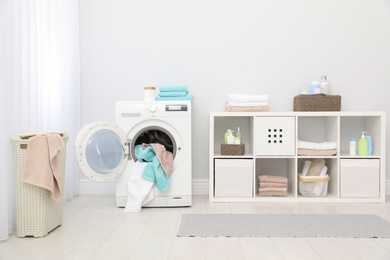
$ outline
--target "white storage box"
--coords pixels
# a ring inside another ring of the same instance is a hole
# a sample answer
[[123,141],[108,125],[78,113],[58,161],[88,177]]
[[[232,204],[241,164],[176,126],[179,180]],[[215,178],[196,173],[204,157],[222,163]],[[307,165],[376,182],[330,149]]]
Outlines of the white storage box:
[[326,196],[327,194],[328,187],[328,183],[330,179],[329,175],[323,176],[306,176],[298,175],[298,181],[299,183],[298,188],[299,192],[302,196],[313,197],[319,197]]
[[[22,177],[26,158],[28,142],[28,138],[35,135],[30,135],[26,136],[12,136],[11,140],[13,148],[14,160],[14,168],[16,191],[16,217],[17,237],[24,237],[28,236],[39,237],[45,236],[51,231],[63,223],[63,205],[64,179],[65,173],[66,147],[59,151],[59,155],[61,156],[61,169],[62,173],[60,177],[60,184],[62,192],[61,197],[58,202],[52,199],[52,195],[49,190],[23,182]],[[68,135],[64,133],[61,133],[65,146],[68,139]]]
[[379,167],[380,163],[379,159],[340,159],[340,197],[347,198],[379,198],[380,192],[380,169]]
[[215,177],[214,181],[215,189],[215,197],[232,197],[251,198],[253,193],[253,159],[215,159]]
[[256,139],[255,143],[256,155],[295,155],[295,117],[256,117],[255,122]]

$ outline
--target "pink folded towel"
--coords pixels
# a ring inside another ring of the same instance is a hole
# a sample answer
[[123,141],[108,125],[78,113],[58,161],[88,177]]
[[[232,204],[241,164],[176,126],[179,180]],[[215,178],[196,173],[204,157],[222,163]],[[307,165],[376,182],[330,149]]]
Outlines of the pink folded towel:
[[286,177],[273,175],[259,175],[259,183],[264,182],[281,183],[287,183],[288,181]]
[[236,106],[226,106],[225,109],[226,112],[267,112],[269,111],[269,107],[267,106],[255,106],[251,107],[247,106],[240,106],[242,107]]
[[28,142],[26,158],[24,171],[22,175],[22,181],[40,187],[44,188],[52,192],[52,198],[57,202],[61,197],[61,182],[60,177],[62,173],[61,168],[61,159],[58,152],[65,147],[65,143],[59,134],[49,134],[47,135],[39,135],[29,138]]
[[288,195],[287,191],[259,191],[259,196],[264,196],[281,197],[286,197]]

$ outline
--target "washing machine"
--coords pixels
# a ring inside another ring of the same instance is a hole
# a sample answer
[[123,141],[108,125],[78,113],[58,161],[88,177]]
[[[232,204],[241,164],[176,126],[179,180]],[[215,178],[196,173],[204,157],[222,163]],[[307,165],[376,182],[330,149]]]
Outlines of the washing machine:
[[75,141],[76,157],[81,172],[89,179],[96,182],[110,182],[116,179],[116,205],[121,208],[126,206],[128,191],[128,180],[134,165],[137,160],[134,155],[134,147],[139,144],[146,143],[159,143],[164,145],[167,151],[173,152],[173,170],[171,174],[171,183],[169,189],[163,192],[159,191],[154,184],[153,188],[154,198],[142,207],[171,207],[192,206],[192,162],[191,139],[192,118],[191,101],[157,101],[151,102],[117,101],[115,112],[115,122],[99,121],[84,126],[78,134]]

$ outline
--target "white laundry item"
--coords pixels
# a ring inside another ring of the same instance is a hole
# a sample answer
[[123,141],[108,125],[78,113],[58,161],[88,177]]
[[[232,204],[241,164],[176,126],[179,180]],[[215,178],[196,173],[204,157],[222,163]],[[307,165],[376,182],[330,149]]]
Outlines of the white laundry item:
[[[316,181],[315,186],[313,190],[313,193],[317,195],[318,197],[321,194],[324,187],[324,182],[317,182]],[[321,177],[325,177],[327,172],[327,166],[323,166],[322,170],[321,171],[319,176]]]
[[337,144],[334,142],[327,142],[319,143],[303,141],[298,140],[298,145],[297,143],[298,149],[303,149],[322,150],[326,150],[337,149]]
[[312,161],[310,160],[305,160],[302,171],[302,176],[306,176],[309,169],[311,165]]
[[268,95],[264,94],[262,95],[258,95],[240,94],[228,94],[228,98],[227,101],[242,102],[259,102],[268,101]]
[[134,165],[128,179],[128,196],[126,205],[124,211],[127,212],[140,212],[142,205],[144,205],[150,201],[154,198],[153,190],[152,189],[154,183],[150,181],[143,178],[142,175],[146,166],[147,166],[148,162],[143,162],[137,161]]
[[226,105],[229,106],[245,107],[258,106],[268,106],[268,102],[267,101],[251,102],[242,102],[232,101],[228,101]]

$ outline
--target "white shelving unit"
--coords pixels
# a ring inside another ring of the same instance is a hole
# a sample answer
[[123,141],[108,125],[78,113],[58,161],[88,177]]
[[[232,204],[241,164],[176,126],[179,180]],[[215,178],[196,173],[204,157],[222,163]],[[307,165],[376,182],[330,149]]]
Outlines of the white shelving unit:
[[[385,202],[385,125],[385,111],[359,112],[337,112],[210,112],[210,152],[209,173],[210,187],[209,198],[211,202],[320,202]],[[305,197],[299,194],[298,187],[298,175],[302,170],[305,160],[311,160],[315,158],[324,158],[328,169],[327,173],[330,177],[327,195],[323,197]],[[267,197],[258,195],[258,178],[259,174],[275,175],[287,177],[288,181],[288,197]],[[337,154],[333,156],[297,156],[297,140],[312,142],[335,142],[337,146]],[[240,156],[232,155],[221,155],[221,145],[224,140],[224,134],[227,129],[237,130],[240,126],[242,144],[245,144],[245,154]],[[362,131],[366,131],[373,141],[373,153],[369,156],[349,156],[349,138],[354,137],[359,139]],[[230,163],[243,160],[245,164],[245,169]],[[228,162],[229,168],[220,167],[221,163]]]

